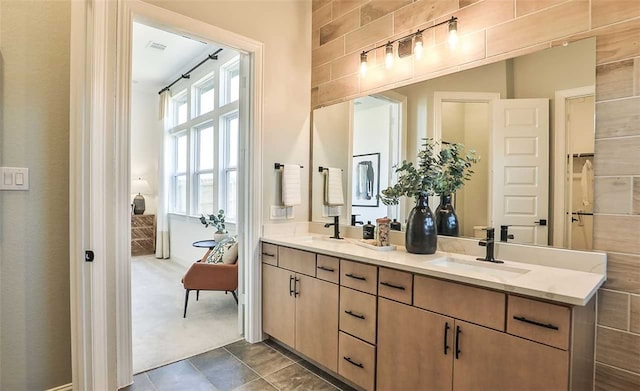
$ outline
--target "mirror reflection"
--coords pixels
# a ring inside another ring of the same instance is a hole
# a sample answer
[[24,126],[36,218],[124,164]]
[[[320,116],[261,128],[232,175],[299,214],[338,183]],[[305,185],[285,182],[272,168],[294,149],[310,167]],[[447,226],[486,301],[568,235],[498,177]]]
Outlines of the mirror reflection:
[[[396,178],[393,167],[405,160],[415,161],[423,138],[433,138],[440,141],[465,144],[466,149],[474,149],[481,160],[473,167],[474,175],[452,198],[458,216],[461,236],[484,237],[483,227],[493,226],[499,233],[501,225],[508,225],[509,242],[548,245],[578,249],[590,249],[592,240],[595,66],[595,38],[585,40],[437,78],[314,110],[312,132],[313,153],[312,198],[311,220],[326,222],[339,213],[342,224],[360,224],[387,216],[403,224],[415,201],[404,198],[398,206],[385,206],[372,195],[395,183]],[[331,208],[323,203],[324,177],[317,170],[318,166],[342,168],[345,205]],[[436,209],[440,197],[434,197],[430,202],[432,210]]]

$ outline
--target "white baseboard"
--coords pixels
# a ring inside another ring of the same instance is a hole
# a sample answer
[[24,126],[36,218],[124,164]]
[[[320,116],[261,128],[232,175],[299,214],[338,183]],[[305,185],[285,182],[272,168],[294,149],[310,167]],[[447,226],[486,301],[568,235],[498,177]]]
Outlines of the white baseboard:
[[73,383],[69,383],[69,384],[62,385],[48,390],[46,391],[73,391],[72,384]]

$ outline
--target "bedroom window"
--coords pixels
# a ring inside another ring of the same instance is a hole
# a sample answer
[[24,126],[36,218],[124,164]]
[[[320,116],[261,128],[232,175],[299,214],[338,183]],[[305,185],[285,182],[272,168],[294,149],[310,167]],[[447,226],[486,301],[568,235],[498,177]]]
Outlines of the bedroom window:
[[222,203],[226,212],[227,218],[231,223],[237,221],[238,200],[237,187],[238,189],[237,178],[238,152],[239,136],[239,123],[238,112],[236,111],[223,117],[222,121],[223,133],[223,145],[225,146],[223,162],[223,182]]
[[173,212],[182,214],[186,213],[187,207],[187,179],[188,157],[188,134],[184,132],[174,136],[174,169],[172,181],[173,186]]
[[[172,98],[172,113],[174,117],[174,127],[168,131],[172,136],[173,152],[168,165],[172,170],[170,209],[171,213],[198,217],[202,214],[212,214],[224,208],[228,222],[232,223],[237,220],[238,208],[237,176],[239,119],[238,113],[239,99],[239,91],[238,56],[220,66],[213,66],[203,72],[193,81],[186,79],[179,86],[184,89]],[[224,106],[218,103],[218,99],[225,102]],[[221,90],[225,92],[219,96],[215,95]]]
[[194,86],[195,115],[196,117],[210,112],[214,110],[215,104],[215,87],[214,82],[215,80],[213,75],[209,75]]
[[194,204],[197,206],[195,212],[196,215],[205,214],[212,214],[216,209],[214,207],[214,193],[216,189],[214,171],[215,166],[214,139],[214,128],[211,122],[200,126],[195,129],[196,139],[196,149],[197,153],[196,162],[194,173],[194,179],[196,200]]
[[186,90],[176,95],[173,99],[173,105],[174,109],[173,113],[173,117],[175,120],[175,125],[184,124],[188,119],[188,108],[187,95]]
[[222,66],[221,70],[222,78],[221,82],[222,90],[221,104],[224,105],[237,101],[239,97],[239,62],[237,58]]

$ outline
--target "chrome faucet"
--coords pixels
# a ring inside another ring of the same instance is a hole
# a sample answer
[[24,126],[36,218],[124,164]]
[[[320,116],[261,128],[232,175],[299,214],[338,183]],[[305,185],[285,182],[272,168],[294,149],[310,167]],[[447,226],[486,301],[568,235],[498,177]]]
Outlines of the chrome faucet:
[[323,226],[326,228],[333,226],[334,228],[334,235],[329,238],[338,239],[342,239],[344,238],[340,237],[339,224],[339,216],[334,216],[334,222],[332,223],[327,223]]
[[487,237],[484,239],[479,241],[478,245],[486,247],[486,254],[484,258],[476,258],[477,260],[490,262],[495,263],[504,263],[503,261],[495,259],[494,254],[495,232],[495,228],[484,228],[487,232]]

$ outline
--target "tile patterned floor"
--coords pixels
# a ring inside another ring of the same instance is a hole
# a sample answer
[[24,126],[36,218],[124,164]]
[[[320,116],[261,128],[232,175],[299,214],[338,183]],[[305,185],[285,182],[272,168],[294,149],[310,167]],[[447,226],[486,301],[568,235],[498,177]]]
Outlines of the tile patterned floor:
[[316,367],[270,340],[261,343],[251,344],[242,340],[208,352],[133,376],[134,384],[122,390],[127,391],[202,391],[271,391],[275,390],[290,391],[316,390],[321,391],[353,391],[354,389]]

